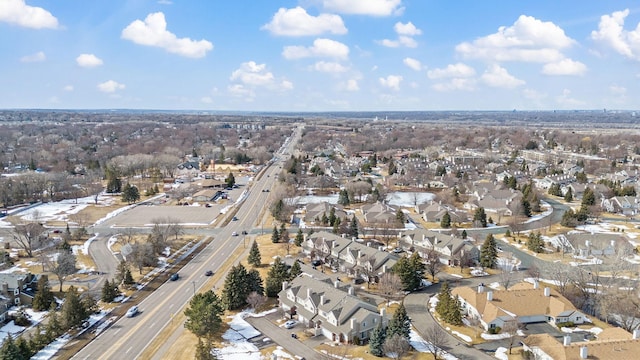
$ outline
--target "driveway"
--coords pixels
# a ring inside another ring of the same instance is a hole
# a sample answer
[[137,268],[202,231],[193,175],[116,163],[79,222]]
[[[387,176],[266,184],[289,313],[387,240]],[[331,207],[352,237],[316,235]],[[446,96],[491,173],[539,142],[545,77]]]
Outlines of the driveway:
[[275,324],[267,317],[246,317],[245,320],[251,325],[263,334],[270,338],[275,343],[282,347],[291,354],[302,357],[309,360],[318,360],[323,359],[323,356],[307,345],[307,341],[303,342],[297,339],[291,338],[291,333],[297,332],[303,329],[298,325],[292,329],[285,329],[280,327]]

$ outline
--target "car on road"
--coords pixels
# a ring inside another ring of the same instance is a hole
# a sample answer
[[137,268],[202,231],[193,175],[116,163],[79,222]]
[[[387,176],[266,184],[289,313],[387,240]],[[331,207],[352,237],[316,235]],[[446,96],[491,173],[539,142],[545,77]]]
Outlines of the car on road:
[[179,277],[180,277],[178,273],[174,273],[170,276],[170,280],[173,281],[175,281],[179,279]]
[[212,270],[208,270],[205,272],[205,276],[211,276],[213,275],[213,271]]
[[232,231],[232,236],[238,236],[238,233],[234,231],[233,233]]
[[245,230],[243,230],[242,233],[242,235],[248,235],[248,232]]
[[297,321],[295,320],[289,320],[283,324],[286,329],[290,329],[294,327],[297,323]]
[[293,333],[291,335],[292,338],[297,339],[298,339],[298,338],[297,334]]
[[269,192],[269,189],[263,189],[262,192]]
[[232,221],[236,221],[239,219],[235,216],[233,216],[232,219]]
[[139,311],[137,305],[135,305],[133,306],[127,310],[126,314],[127,315],[125,316],[130,318],[135,316]]

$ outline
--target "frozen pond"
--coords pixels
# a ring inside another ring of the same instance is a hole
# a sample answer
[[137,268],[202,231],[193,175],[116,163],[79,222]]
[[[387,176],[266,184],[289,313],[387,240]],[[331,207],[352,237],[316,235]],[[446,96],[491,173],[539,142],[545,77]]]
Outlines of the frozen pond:
[[[388,194],[387,195],[386,200],[390,206],[412,207],[417,203],[418,205],[426,203],[434,199],[435,197],[434,193],[422,192],[393,192]],[[326,202],[332,204],[337,204],[339,195],[337,194],[322,196],[310,195],[289,199],[294,203],[300,205],[321,203]]]

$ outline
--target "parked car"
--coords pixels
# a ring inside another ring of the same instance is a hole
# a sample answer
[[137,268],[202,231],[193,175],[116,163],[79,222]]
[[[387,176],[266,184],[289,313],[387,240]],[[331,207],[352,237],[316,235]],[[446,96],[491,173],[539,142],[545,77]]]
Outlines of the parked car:
[[205,272],[205,276],[211,276],[213,275],[213,271],[212,270],[208,270]]
[[139,311],[137,305],[135,305],[133,306],[127,310],[126,314],[127,315],[125,316],[130,318],[135,316]]
[[314,266],[318,266],[322,264],[323,262],[322,260],[318,259],[314,260],[310,263]]
[[297,321],[295,320],[287,320],[289,321],[285,322],[284,326],[286,329],[290,329],[294,327],[297,323]]
[[178,273],[174,273],[170,276],[170,280],[173,281],[175,281],[179,279],[179,275]]

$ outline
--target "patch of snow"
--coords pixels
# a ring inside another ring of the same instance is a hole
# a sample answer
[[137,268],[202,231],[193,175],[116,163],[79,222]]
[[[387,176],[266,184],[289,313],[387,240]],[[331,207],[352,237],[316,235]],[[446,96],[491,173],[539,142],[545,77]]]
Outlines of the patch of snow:
[[[410,336],[409,343],[416,351],[424,353],[433,353],[433,345],[426,341],[417,333],[412,329],[410,332]],[[440,348],[439,354],[439,358],[449,360],[457,360],[457,358],[441,349]]]
[[496,290],[500,290],[501,286],[499,282],[493,282],[487,285],[488,287],[493,289]]
[[408,207],[414,207],[417,203],[417,205],[424,204],[434,199],[435,197],[434,193],[422,192],[392,192],[386,195],[386,201],[389,205],[393,206]]
[[508,360],[508,358],[507,349],[503,347],[498,347],[495,352],[494,356],[499,359],[502,360]]
[[25,327],[16,325],[15,324],[13,320],[12,320],[1,328],[0,329],[0,342],[4,341],[8,336],[10,333],[13,338],[18,334],[25,330]]
[[464,341],[468,343],[470,343],[472,342],[472,338],[469,336],[461,333],[457,331],[453,330],[451,333]]
[[505,339],[510,337],[510,335],[509,333],[491,334],[486,333],[482,333],[481,336],[483,339],[488,340],[496,340]]

